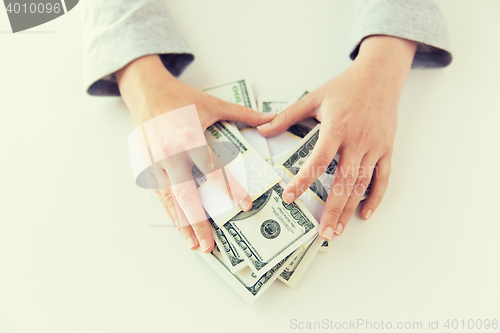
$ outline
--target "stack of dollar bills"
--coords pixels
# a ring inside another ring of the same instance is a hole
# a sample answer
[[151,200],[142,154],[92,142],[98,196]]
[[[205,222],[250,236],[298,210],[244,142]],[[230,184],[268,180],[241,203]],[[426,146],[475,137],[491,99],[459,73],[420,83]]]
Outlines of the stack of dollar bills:
[[[286,185],[306,161],[314,147],[319,135],[320,125],[315,119],[310,118],[292,126],[285,132],[275,137],[264,138],[256,130],[241,123],[218,122],[209,127],[204,134],[215,156],[234,154],[234,160],[226,167],[240,182],[250,184],[247,189],[253,203],[251,209],[245,213],[233,204],[233,209],[220,209],[220,203],[225,200],[223,193],[200,172],[193,168],[193,174],[200,198],[211,223],[216,246],[211,253],[203,253],[198,249],[199,254],[244,300],[251,304],[277,279],[291,287],[296,286],[318,252],[329,250],[329,244],[318,236],[319,221],[329,192],[333,182],[333,177],[337,164],[337,155],[325,172],[295,202],[288,204],[282,200],[282,193]],[[248,79],[242,79],[202,89],[207,93],[226,101],[250,107],[261,112],[279,113],[306,95],[309,91],[302,91],[289,101],[260,97],[257,104]],[[247,166],[247,174],[238,173],[237,165]]]

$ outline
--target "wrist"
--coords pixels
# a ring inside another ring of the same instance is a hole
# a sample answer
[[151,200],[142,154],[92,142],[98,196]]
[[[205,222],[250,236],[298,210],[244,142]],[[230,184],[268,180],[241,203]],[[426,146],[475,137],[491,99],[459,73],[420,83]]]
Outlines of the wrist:
[[148,120],[156,116],[155,111],[161,108],[162,98],[167,88],[175,83],[178,80],[165,68],[158,55],[147,55],[133,61],[118,71],[116,73],[117,80],[121,95],[131,114],[134,119],[135,123],[139,125]]
[[360,46],[358,55],[353,63],[353,68],[360,68],[367,73],[371,74],[376,77],[385,84],[390,84],[399,89],[402,90],[413,61],[417,45],[417,42],[391,36],[374,35],[368,37],[363,40]]

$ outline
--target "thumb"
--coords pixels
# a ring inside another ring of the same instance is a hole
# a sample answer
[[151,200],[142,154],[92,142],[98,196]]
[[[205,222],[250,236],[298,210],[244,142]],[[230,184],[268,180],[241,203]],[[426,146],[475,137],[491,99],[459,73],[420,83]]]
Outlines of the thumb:
[[239,105],[227,102],[221,110],[220,118],[229,121],[241,122],[253,127],[255,127],[271,121],[275,117],[275,113],[263,113],[256,111],[249,107]]
[[311,116],[315,108],[311,98],[307,94],[305,97],[293,104],[288,107],[280,113],[271,121],[267,123],[257,127],[259,133],[266,137],[275,136],[282,133],[286,130],[291,126]]

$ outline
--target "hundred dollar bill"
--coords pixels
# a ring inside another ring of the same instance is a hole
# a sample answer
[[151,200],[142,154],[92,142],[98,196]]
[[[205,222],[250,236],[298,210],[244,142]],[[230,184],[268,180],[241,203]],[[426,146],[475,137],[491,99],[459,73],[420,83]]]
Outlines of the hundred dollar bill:
[[[272,159],[271,163],[274,165],[277,160],[276,156],[281,154],[285,151],[287,151],[296,146],[297,143],[317,124],[316,120],[310,118],[290,126],[285,132],[273,137],[267,138],[268,149]],[[278,114],[297,101],[304,97],[309,91],[302,91],[297,94],[288,102],[283,102],[276,99],[259,98],[259,111],[264,113],[271,112]]]
[[237,104],[244,106],[250,107],[255,110],[257,110],[254,94],[248,79],[244,78],[232,81],[208,87],[201,89],[209,94],[225,101]]
[[[300,169],[305,163],[310,155],[319,137],[320,123],[315,128],[311,130],[290,153],[274,166],[280,169],[282,177],[287,178],[288,181],[296,175]],[[336,156],[322,175],[310,185],[308,189],[300,198],[305,202],[309,202],[308,194],[318,203],[323,207],[325,204],[334,180],[334,173],[335,173],[338,161],[338,154]],[[313,209],[315,212],[315,217],[317,218],[322,214],[317,209]]]
[[[249,107],[257,111],[254,94],[251,85],[247,79],[241,79],[221,84],[203,89],[207,93],[212,95],[225,101]],[[236,122],[231,124],[233,125],[242,132],[242,134],[247,140],[268,163],[272,164],[271,154],[270,154],[266,139],[259,134],[256,129],[252,128],[245,124],[240,122]]]
[[226,282],[249,304],[253,304],[278,277],[288,264],[289,256],[282,259],[266,271],[256,274],[249,268],[247,267],[236,273],[231,272],[230,268],[225,262],[219,249],[217,247],[210,253],[204,253],[198,248],[198,252],[201,256]]
[[[334,177],[338,162],[340,157],[337,153],[323,174],[318,177],[309,187],[305,193],[300,197],[306,206],[313,214],[319,222],[322,211],[334,182]],[[320,124],[313,128],[290,153],[274,166],[284,180],[288,181],[295,176],[306,162],[308,158],[311,154],[319,138]],[[363,199],[369,194],[370,185],[366,190]]]
[[[213,158],[220,160],[225,165],[223,169],[229,171],[234,177],[245,189],[252,200],[256,200],[270,188],[281,180],[277,173],[269,165],[245,139],[237,129],[226,122],[218,122],[208,127],[205,133],[205,138],[211,149]],[[227,193],[225,193],[208,179],[196,166],[193,166],[192,171],[200,199],[206,211],[216,224],[220,226],[241,211],[230,199]]]
[[285,269],[280,275],[279,279],[286,284],[291,287],[295,287],[305,272],[316,255],[322,244],[323,240],[317,235],[313,240],[299,247],[292,255],[292,257],[289,263]]
[[[293,135],[301,139],[305,137],[319,122],[315,119],[311,118],[307,118],[300,122],[291,126],[291,127],[286,130]],[[300,92],[293,97],[288,103],[285,107],[286,108],[305,97],[310,91],[306,90]]]
[[[256,153],[254,157],[250,156],[247,169],[251,171],[247,178],[249,194],[253,201],[251,210],[247,212],[240,212],[235,216],[226,214],[230,219],[221,218],[217,219],[209,212],[210,215],[218,226],[223,226],[223,231],[233,243],[250,266],[256,273],[265,267],[271,267],[314,235],[317,231],[317,223],[312,216],[300,202],[287,204],[281,199],[284,183],[278,183],[282,180],[271,167]],[[232,144],[211,146],[216,157],[241,154],[245,156],[251,154],[252,147],[241,135],[238,131],[225,122],[219,122],[208,128],[205,134],[208,143],[230,143]],[[199,174],[196,178],[200,189],[204,188],[208,182],[206,178]],[[207,196],[213,195],[208,191]]]
[[[244,78],[232,81],[212,86],[202,89],[205,92],[209,94],[225,101],[248,107],[249,107],[257,111],[257,107],[253,91],[248,79]],[[233,124],[239,129],[247,128],[247,125],[239,122]]]
[[279,114],[289,103],[286,101],[281,101],[278,99],[272,99],[264,97],[259,96],[258,101],[258,110],[263,113],[272,113]]
[[293,149],[300,141],[302,139],[286,131],[274,137],[267,137],[267,143],[272,159],[275,159],[277,155],[281,154],[285,151],[289,151]]
[[[277,99],[271,99],[263,97],[258,97],[258,107],[260,112],[265,113],[272,113],[277,114],[281,112],[289,103],[284,101],[280,101]],[[268,142],[268,139],[262,137],[265,141],[267,150],[266,152],[269,158],[265,158],[270,165],[274,165],[274,157],[271,153]],[[275,152],[282,149],[282,147],[275,147],[274,150]]]
[[292,149],[288,149],[276,155],[272,156],[273,166],[275,165],[282,160],[283,160],[284,157],[288,155],[291,150]]
[[228,241],[228,240],[222,229],[220,229],[214,221],[209,217],[215,241],[218,248],[225,260],[227,265],[232,273],[235,273],[248,266],[247,265],[244,259],[240,255],[238,251],[234,245]]
[[270,152],[268,147],[266,138],[262,136],[258,133],[257,129],[249,127],[250,128],[245,128],[240,130],[241,135],[245,138],[270,165],[272,165],[272,160]]
[[[295,176],[311,154],[319,138],[320,124],[318,124],[314,129],[310,131],[308,135],[290,152],[290,154],[277,164],[286,170],[290,176]],[[337,153],[334,158],[323,174],[308,188],[325,203],[334,181],[334,176],[340,156]],[[368,195],[370,187],[369,185],[363,197]]]
[[[315,119],[311,118],[307,118],[302,121],[291,126],[284,132],[274,137],[267,138],[267,144],[275,165],[275,156],[280,154],[285,151],[289,150],[295,147],[301,139],[305,137],[318,123]],[[298,101],[310,92],[304,90],[295,95],[283,108],[280,112],[281,112],[294,103]]]
[[276,184],[254,201],[251,210],[247,212],[241,212],[222,225],[224,231],[235,245],[239,246],[238,250],[244,257],[250,267],[256,274],[272,267],[295,250],[318,232],[318,223],[311,214],[299,200],[289,204],[283,201],[282,194],[285,184],[281,182]]

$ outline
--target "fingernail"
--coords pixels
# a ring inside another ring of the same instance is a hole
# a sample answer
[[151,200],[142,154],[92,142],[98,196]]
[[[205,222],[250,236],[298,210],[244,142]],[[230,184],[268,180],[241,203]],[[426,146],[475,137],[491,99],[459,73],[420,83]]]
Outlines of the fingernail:
[[333,236],[334,232],[332,227],[330,226],[326,228],[323,233],[323,237],[327,239],[327,240],[331,240]]
[[196,244],[192,237],[189,237],[186,239],[189,249],[195,249],[193,248],[197,245]]
[[248,211],[250,209],[251,205],[251,204],[247,199],[243,199],[239,202],[238,206],[244,211]]
[[202,251],[206,253],[209,249],[211,245],[206,239],[202,239],[200,242],[200,244]]
[[365,216],[364,214],[365,219],[369,219],[372,215],[373,211],[372,213],[372,210],[368,210],[367,212],[366,210]]
[[343,225],[341,223],[337,223],[335,230],[335,232],[337,235],[341,235],[343,229]]
[[286,193],[283,197],[284,201],[288,203],[292,203],[295,199],[295,194],[293,192],[290,192]]
[[263,130],[270,126],[270,122],[266,123],[257,127],[257,129],[262,130]]

